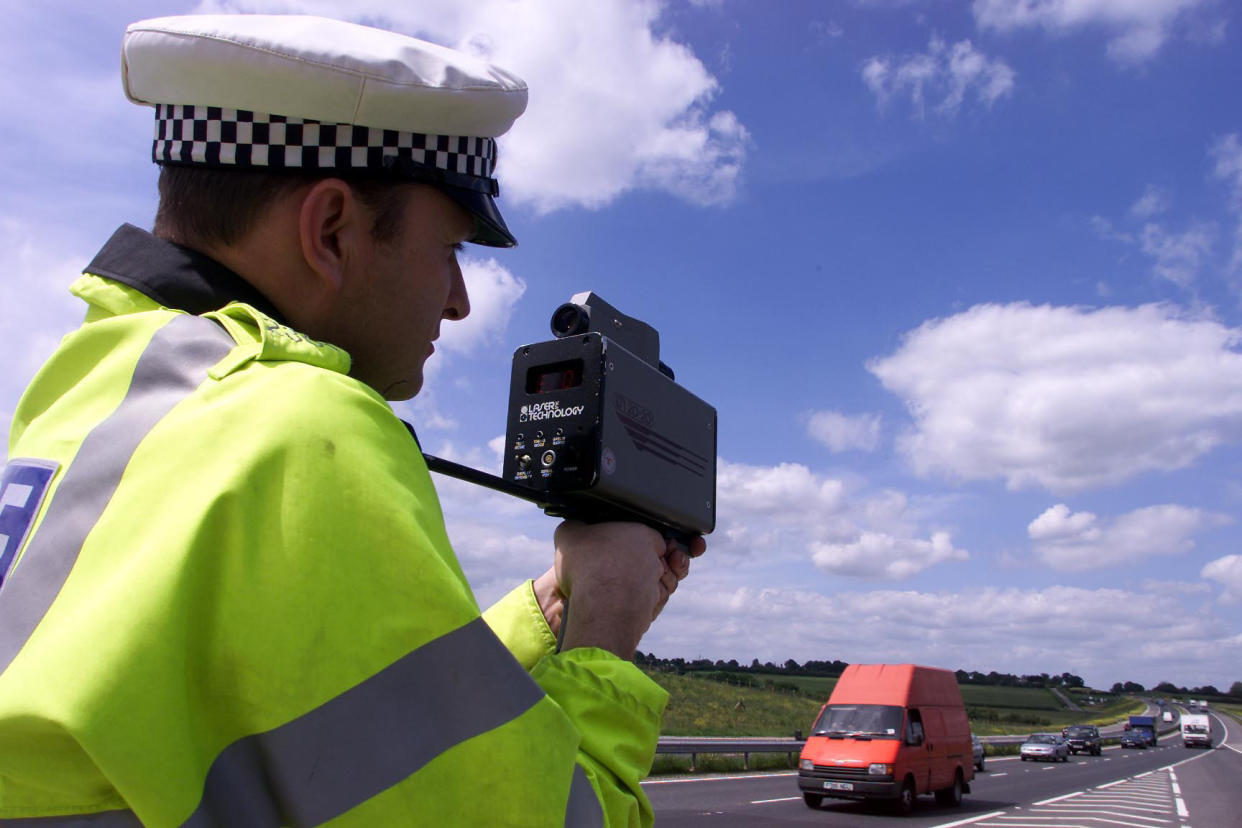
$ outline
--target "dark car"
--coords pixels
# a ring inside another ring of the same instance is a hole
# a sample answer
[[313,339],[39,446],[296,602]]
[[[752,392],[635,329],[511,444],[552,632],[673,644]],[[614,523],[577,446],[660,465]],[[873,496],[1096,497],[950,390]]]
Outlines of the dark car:
[[1145,732],[1135,729],[1131,729],[1123,733],[1121,737],[1120,742],[1122,748],[1131,748],[1146,749],[1148,745],[1148,738]]
[[1075,755],[1081,751],[1093,755],[1100,755],[1102,750],[1101,738],[1097,727],[1093,725],[1075,725],[1067,728],[1065,736],[1071,753]]

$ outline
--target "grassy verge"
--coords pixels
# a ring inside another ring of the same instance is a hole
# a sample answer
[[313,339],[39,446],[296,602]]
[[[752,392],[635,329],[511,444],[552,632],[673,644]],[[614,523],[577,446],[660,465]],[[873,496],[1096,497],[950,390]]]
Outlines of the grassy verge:
[[749,763],[745,763],[743,756],[731,754],[698,754],[695,758],[695,765],[692,772],[690,764],[691,757],[687,755],[657,755],[650,775],[667,775],[691,773],[724,773],[750,771],[772,771],[797,769],[798,753],[790,754],[758,753],[750,756]]
[[665,712],[662,733],[666,735],[743,737],[782,736],[792,737],[796,731],[808,732],[823,701],[807,695],[760,688],[729,685],[684,675],[656,672],[649,675],[671,695]]

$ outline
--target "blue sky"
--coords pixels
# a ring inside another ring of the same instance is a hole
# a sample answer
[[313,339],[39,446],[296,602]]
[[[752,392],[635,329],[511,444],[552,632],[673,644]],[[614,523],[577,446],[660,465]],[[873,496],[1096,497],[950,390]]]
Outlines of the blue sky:
[[[475,313],[445,330],[422,396],[397,410],[416,424],[428,451],[499,471],[510,356],[515,346],[547,338],[551,309],[586,289],[660,329],[663,355],[684,385],[719,409],[719,522],[708,549],[641,647],[664,657],[914,662],[983,671],[1077,673],[1098,686],[1126,680],[1226,687],[1242,677],[1242,353],[1242,110],[1236,88],[1242,69],[1237,10],[1221,0],[855,0],[830,3],[630,2],[255,0],[199,3],[59,0],[10,7],[0,39],[0,84],[11,115],[0,126],[0,263],[6,275],[0,325],[8,356],[0,384],[0,425],[6,427],[24,384],[81,312],[64,288],[121,221],[149,226],[155,207],[150,110],[126,102],[119,81],[119,43],[126,23],[163,14],[227,11],[322,14],[391,28],[485,55],[531,84],[529,110],[500,144],[501,206],[521,245],[513,251],[470,250],[465,265]],[[442,494],[451,537],[482,603],[547,565],[553,521],[524,504],[443,480]]]

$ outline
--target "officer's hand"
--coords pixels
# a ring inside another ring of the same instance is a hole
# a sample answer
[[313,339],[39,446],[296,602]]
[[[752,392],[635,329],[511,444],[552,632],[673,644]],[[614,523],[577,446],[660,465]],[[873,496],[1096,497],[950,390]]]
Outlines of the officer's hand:
[[654,529],[639,523],[605,523],[589,525],[574,521],[564,521],[555,533],[557,583],[561,592],[568,597],[568,619],[562,645],[564,649],[579,647],[599,647],[610,651],[624,659],[631,658],[641,639],[679,580],[677,572],[689,569],[678,557],[669,562],[667,543]]
[[664,594],[656,609],[657,616],[663,608],[669,597],[676,589],[680,581],[688,576],[690,564],[690,558],[702,555],[706,549],[706,541],[700,536],[693,539],[687,550],[674,540],[667,540],[664,558],[664,571],[661,577],[661,584]]
[[540,608],[553,634],[558,636],[566,598],[558,586],[556,569],[554,565],[533,581],[533,590]]

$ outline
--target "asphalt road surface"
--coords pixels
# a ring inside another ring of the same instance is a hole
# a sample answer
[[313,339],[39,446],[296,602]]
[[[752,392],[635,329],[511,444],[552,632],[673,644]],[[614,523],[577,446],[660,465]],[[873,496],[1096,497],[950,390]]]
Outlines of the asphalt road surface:
[[941,807],[929,796],[922,796],[910,817],[895,817],[881,805],[828,799],[820,810],[812,810],[803,803],[794,772],[650,779],[643,785],[654,807],[657,826],[757,826],[776,825],[861,826],[922,826],[944,828],[969,825],[981,828],[1115,828],[1134,825],[1146,828],[1242,828],[1242,727],[1234,720],[1213,714],[1214,750],[1186,749],[1176,731],[1162,738],[1159,747],[1145,750],[1106,748],[1101,757],[1072,756],[1068,763],[1020,762],[1017,757],[988,757],[986,771],[977,775],[960,808]]

